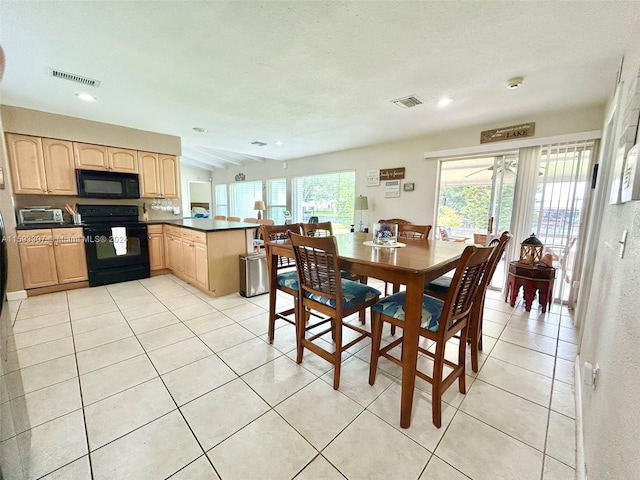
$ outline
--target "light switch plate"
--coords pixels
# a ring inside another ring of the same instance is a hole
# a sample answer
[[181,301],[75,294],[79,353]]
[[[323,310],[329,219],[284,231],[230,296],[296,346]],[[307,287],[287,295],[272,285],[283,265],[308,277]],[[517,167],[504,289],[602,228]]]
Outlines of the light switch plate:
[[619,246],[619,250],[618,255],[619,253],[620,258],[623,258],[626,246],[627,236],[628,236],[628,232],[627,230],[623,230],[622,237],[620,241],[618,242]]

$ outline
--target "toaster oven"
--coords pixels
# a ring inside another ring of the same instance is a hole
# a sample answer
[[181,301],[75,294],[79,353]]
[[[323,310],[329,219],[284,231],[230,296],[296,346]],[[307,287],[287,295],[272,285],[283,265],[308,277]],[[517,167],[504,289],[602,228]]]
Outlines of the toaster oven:
[[56,223],[63,223],[62,209],[59,209],[47,207],[30,207],[19,210],[19,223],[22,224]]

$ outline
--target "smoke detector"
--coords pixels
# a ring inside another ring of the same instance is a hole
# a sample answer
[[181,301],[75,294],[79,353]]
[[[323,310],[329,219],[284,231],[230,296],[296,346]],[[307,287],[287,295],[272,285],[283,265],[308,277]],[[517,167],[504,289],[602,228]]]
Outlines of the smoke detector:
[[411,108],[423,104],[423,101],[414,95],[408,96],[390,101],[401,108]]
[[515,89],[519,88],[522,84],[524,79],[522,78],[524,77],[516,77],[509,79],[507,82],[507,88],[510,89]]

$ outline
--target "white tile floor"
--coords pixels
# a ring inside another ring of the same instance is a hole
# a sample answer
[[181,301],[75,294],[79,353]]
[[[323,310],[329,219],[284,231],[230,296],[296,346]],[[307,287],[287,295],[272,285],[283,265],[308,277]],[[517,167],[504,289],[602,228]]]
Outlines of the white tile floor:
[[[2,448],[13,461],[2,467],[5,479],[138,479],[344,479],[491,479],[569,480],[575,477],[575,413],[572,370],[577,338],[567,311],[556,305],[545,315],[507,306],[496,292],[487,293],[484,351],[478,376],[468,369],[468,394],[460,395],[455,385],[445,395],[442,429],[431,424],[430,385],[418,380],[411,429],[399,428],[400,368],[382,360],[375,386],[368,386],[369,341],[356,346],[344,357],[340,391],[332,390],[332,368],[308,351],[301,366],[295,363],[294,328],[284,323],[277,330],[273,347],[267,343],[267,296],[211,298],[170,275],[139,281],[45,295],[9,304],[15,323],[2,378]],[[283,305],[290,299],[278,298]]]

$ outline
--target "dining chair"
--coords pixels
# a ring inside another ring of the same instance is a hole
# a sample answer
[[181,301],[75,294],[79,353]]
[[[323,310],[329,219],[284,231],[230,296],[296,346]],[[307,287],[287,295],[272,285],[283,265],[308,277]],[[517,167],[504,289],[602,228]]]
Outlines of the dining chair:
[[227,221],[234,222],[240,222],[242,218],[234,216],[229,216],[228,218],[227,216]]
[[[398,238],[404,241],[411,240],[422,240],[426,241],[432,227],[431,225],[417,225],[406,222],[407,223],[398,223]],[[400,284],[392,283],[392,293],[397,293],[400,289]],[[388,282],[385,282],[384,287],[384,292],[385,296],[388,295]],[[384,220],[384,222],[391,222],[398,221],[401,219],[392,219],[388,220]],[[392,327],[392,334],[395,333],[395,327]],[[383,220],[379,221],[383,223]]]
[[313,223],[302,223],[302,229],[303,235],[312,237],[329,236],[333,236],[333,228],[331,222],[317,222]]
[[[264,241],[266,251],[268,268],[270,276],[275,273],[276,277],[276,290],[270,289],[269,294],[270,307],[269,310],[268,333],[269,343],[273,343],[275,332],[275,323],[277,319],[283,320],[295,326],[295,315],[293,320],[287,317],[296,312],[298,301],[298,283],[297,274],[295,270],[295,262],[293,258],[278,256],[276,263],[276,272],[272,272],[272,264],[271,260],[272,256],[270,241],[281,240],[288,240],[287,231],[300,232],[300,224],[289,224],[287,225],[263,225],[260,227],[261,235]],[[277,312],[276,310],[277,296],[277,290],[287,293],[293,297],[294,307]]]
[[[303,235],[313,237],[324,237],[333,235],[333,228],[331,222],[322,222],[318,223],[301,223]],[[367,284],[367,277],[360,276],[347,271],[341,270],[341,277],[347,279]],[[365,325],[366,321],[364,311],[361,311],[360,318],[361,323]]]
[[[419,352],[431,358],[434,362],[431,376],[416,368],[416,376],[432,384],[432,420],[435,426],[440,428],[442,395],[457,379],[460,393],[466,393],[465,372],[465,357],[468,320],[484,269],[494,249],[489,247],[482,248],[471,246],[465,248],[457,264],[448,294],[444,300],[423,294],[422,305],[422,318],[418,335],[436,343],[434,353],[418,345]],[[372,345],[369,384],[374,385],[376,376],[378,360],[381,356],[404,368],[402,354],[398,359],[389,352],[403,342],[403,336],[380,349],[384,321],[403,329],[405,310],[405,291],[383,299],[375,304],[372,313]],[[445,358],[445,347],[448,340],[457,334],[460,336],[457,364]],[[452,370],[444,379],[443,375],[445,366]]]
[[408,225],[412,223],[410,221],[398,218],[393,218],[391,219],[382,219],[378,220],[378,224],[379,223],[398,224],[400,230],[400,227],[404,225]]
[[264,219],[257,219],[257,223],[261,225],[275,225],[275,221],[272,219],[268,219],[262,218]]
[[[343,320],[353,314],[364,311],[378,301],[381,292],[367,285],[341,278],[339,265],[337,244],[334,236],[318,237],[311,237],[288,232],[294,252],[299,282],[298,310],[296,318],[297,332],[297,364],[302,362],[305,347],[334,365],[334,377],[333,388],[338,390],[340,381],[340,372],[342,352],[371,335],[368,331]],[[321,331],[314,330],[307,336],[308,329],[304,328],[312,311],[330,317],[329,326]],[[344,326],[358,333],[357,337],[343,345],[342,340],[342,330]],[[316,340],[326,343],[321,337],[330,332],[334,343],[334,352],[322,347]]]
[[[491,281],[499,262],[504,254],[506,247],[512,236],[507,232],[503,232],[499,239],[493,239],[488,246],[495,249],[494,250],[486,266],[473,306],[469,322],[468,333],[468,341],[471,347],[471,362],[473,371],[478,373],[479,353],[482,349],[482,335],[484,304],[487,289]],[[425,294],[444,300],[449,291],[452,278],[447,276],[441,276],[428,284],[425,289]]]
[[259,223],[257,218],[245,218],[241,221],[245,223],[252,223],[256,224]]
[[404,238],[423,239],[427,239],[431,229],[432,225],[400,224],[398,224],[398,236]]
[[212,218],[215,220],[225,220],[228,218],[224,215],[216,215]]

